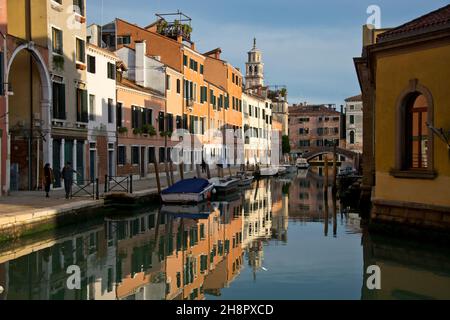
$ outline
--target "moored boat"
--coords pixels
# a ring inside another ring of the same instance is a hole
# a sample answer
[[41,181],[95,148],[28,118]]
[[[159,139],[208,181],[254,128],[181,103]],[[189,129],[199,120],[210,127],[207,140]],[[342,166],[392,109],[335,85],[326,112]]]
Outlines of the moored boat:
[[164,203],[199,203],[207,200],[211,198],[211,193],[214,187],[208,180],[204,179],[195,179],[188,179],[182,180],[176,183],[172,186],[166,189],[161,192],[161,198]]
[[213,185],[213,187],[216,193],[227,193],[236,191],[239,187],[240,179],[229,177],[231,178],[222,178],[214,177],[216,178],[212,178],[208,181]]
[[278,167],[272,166],[268,167],[262,168],[261,167],[259,173],[261,177],[265,177],[276,176],[279,172]]
[[300,158],[298,160],[297,158],[296,165],[298,169],[307,169],[311,166],[310,165],[307,160],[308,159]]

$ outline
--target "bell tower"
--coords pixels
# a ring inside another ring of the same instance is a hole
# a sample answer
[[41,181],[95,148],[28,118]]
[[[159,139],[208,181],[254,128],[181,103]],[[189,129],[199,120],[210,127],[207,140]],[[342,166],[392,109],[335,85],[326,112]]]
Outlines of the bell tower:
[[264,86],[264,64],[262,61],[262,54],[260,50],[256,46],[256,38],[254,38],[253,48],[248,53],[248,61],[246,64],[246,80],[245,89],[249,89],[257,87],[261,87]]

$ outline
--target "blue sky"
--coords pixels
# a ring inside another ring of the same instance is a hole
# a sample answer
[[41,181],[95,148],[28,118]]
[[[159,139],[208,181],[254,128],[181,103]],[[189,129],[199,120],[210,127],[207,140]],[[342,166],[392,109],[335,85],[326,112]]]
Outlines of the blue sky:
[[288,86],[290,103],[306,102],[315,103],[331,103],[342,104],[345,98],[360,93],[352,58],[361,54],[361,28],[368,18],[366,11],[369,5],[378,5],[381,9],[381,27],[396,26],[448,4],[449,0],[229,0],[220,2],[211,0],[88,0],[88,23],[106,23],[118,17],[139,25],[144,26],[155,20],[155,13],[175,12],[179,9],[192,18],[193,38],[200,52],[205,52],[217,47],[222,47],[222,58],[244,70],[247,51],[252,47],[253,36],[257,38],[257,45],[264,53],[266,84],[273,85],[284,85]]

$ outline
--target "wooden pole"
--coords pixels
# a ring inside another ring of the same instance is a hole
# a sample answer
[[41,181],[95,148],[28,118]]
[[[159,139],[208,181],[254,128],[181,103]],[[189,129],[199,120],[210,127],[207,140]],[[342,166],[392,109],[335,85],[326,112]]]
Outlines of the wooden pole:
[[335,194],[337,190],[337,158],[336,149],[336,145],[334,146],[333,159],[333,193]]
[[184,163],[180,163],[179,166],[180,180],[184,180]]
[[165,171],[166,175],[167,185],[169,187],[172,185],[171,182],[170,178],[169,169],[167,161],[164,161]]
[[175,184],[174,173],[173,161],[170,161],[170,173],[171,183],[172,185]]
[[154,164],[155,174],[156,178],[158,193],[161,194],[161,185],[159,173],[159,169],[157,161],[155,159]]
[[337,200],[336,193],[334,193],[332,194],[333,208],[333,234],[336,238],[337,234]]
[[211,180],[211,175],[210,168],[209,164],[206,164],[207,177],[209,181],[210,178]]
[[197,178],[201,178],[201,166],[198,164],[196,164],[196,168]]
[[328,158],[329,157],[325,156],[325,166],[324,171],[325,169],[325,175],[324,188],[326,192],[328,192],[329,180],[329,171]]

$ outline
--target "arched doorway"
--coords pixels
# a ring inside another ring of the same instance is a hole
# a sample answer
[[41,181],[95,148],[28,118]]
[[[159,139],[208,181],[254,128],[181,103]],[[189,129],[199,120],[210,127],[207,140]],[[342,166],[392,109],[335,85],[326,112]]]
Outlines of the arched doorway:
[[10,190],[34,190],[40,188],[41,173],[44,163],[50,162],[51,149],[50,140],[51,128],[50,124],[51,94],[51,79],[43,56],[48,52],[46,48],[37,47],[33,42],[17,46],[9,59],[6,76],[7,81],[12,89],[13,95],[8,96],[8,115],[10,139]]

